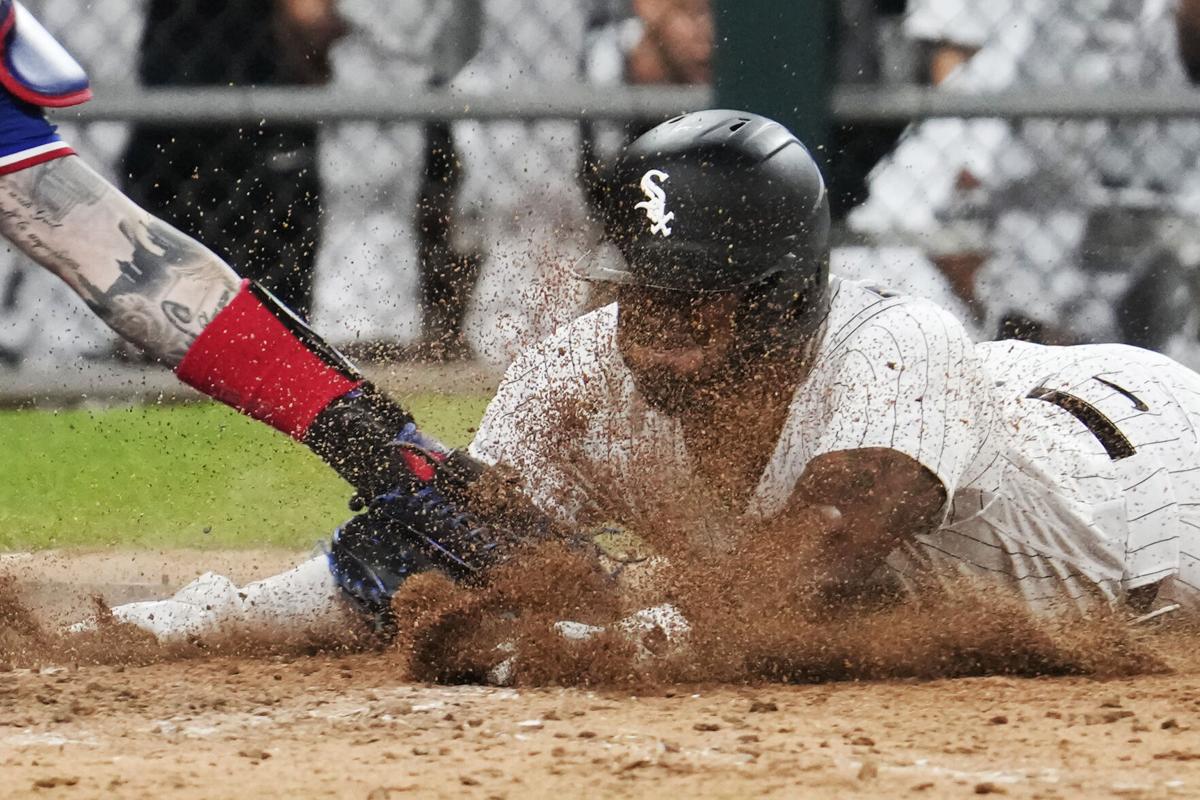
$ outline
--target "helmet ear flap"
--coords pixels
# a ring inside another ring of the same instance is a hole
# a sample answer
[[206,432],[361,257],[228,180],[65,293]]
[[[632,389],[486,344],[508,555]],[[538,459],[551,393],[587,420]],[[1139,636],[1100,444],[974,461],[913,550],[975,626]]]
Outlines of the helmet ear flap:
[[820,270],[810,274],[780,268],[770,273],[745,289],[737,314],[737,329],[739,333],[739,356],[744,363],[802,348],[818,331],[828,308],[829,289],[826,271]]

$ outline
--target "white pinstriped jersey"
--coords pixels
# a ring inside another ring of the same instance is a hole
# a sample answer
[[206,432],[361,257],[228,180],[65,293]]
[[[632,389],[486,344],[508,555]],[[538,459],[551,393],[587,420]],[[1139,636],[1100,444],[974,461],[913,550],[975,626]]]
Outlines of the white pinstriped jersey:
[[[1200,568],[1180,543],[1200,537],[1200,377],[1160,356],[1120,345],[1054,349],[1013,342],[973,344],[957,321],[933,304],[911,297],[882,295],[862,283],[833,279],[831,308],[809,374],[795,391],[781,434],[745,512],[766,518],[782,510],[809,461],[824,453],[868,447],[888,447],[909,455],[940,477],[950,498],[942,526],[893,554],[887,566],[903,581],[920,574],[965,573],[1014,585],[1035,606],[1099,595],[1117,600],[1124,590]],[[509,370],[470,448],[482,461],[509,463],[526,475],[535,501],[558,516],[572,519],[598,495],[620,499],[632,515],[651,514],[664,496],[704,497],[704,488],[693,472],[679,422],[644,405],[617,350],[615,305],[579,318],[521,356]],[[1098,420],[1107,420],[1125,440],[1122,446]],[[1048,400],[1027,397],[1036,388]]]
[[1070,599],[1081,606],[1096,595],[1115,601],[1127,590],[1162,581],[1157,597],[1195,605],[1200,597],[1200,375],[1157,353],[1117,344],[1053,347],[1004,340],[977,344],[975,351],[984,370],[990,375],[1000,425],[994,432],[1005,446],[981,454],[978,473],[955,497],[942,527],[891,556],[891,566],[904,576],[931,564],[1014,583],[1036,608]]

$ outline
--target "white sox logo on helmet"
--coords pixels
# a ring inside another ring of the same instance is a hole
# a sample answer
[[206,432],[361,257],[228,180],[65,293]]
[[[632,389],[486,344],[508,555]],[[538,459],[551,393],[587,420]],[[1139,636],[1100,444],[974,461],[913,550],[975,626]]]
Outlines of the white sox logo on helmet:
[[661,234],[665,237],[670,236],[672,231],[668,224],[675,218],[674,212],[666,212],[666,196],[664,191],[657,181],[664,182],[669,178],[668,174],[656,169],[651,169],[644,174],[640,182],[640,189],[647,195],[647,200],[637,203],[634,208],[644,209],[651,224],[650,230],[652,234]]

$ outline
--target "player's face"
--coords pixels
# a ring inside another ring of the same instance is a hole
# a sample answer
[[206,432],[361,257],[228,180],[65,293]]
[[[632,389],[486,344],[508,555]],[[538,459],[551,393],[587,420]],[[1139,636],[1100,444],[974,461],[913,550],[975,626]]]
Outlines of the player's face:
[[633,376],[639,391],[653,407],[676,415],[700,404],[729,373],[727,367],[735,342],[735,315],[740,296],[731,292],[695,294],[642,287],[622,286],[618,292],[618,341],[622,357]]

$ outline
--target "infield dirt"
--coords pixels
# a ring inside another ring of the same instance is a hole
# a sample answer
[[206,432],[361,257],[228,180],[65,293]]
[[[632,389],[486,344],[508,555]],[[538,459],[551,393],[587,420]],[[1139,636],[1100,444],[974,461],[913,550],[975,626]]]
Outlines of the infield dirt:
[[991,793],[1022,797],[1193,797],[1200,782],[1200,748],[1194,728],[1200,715],[1196,673],[1114,680],[985,678],[942,681],[756,687],[679,687],[650,695],[559,689],[513,690],[407,684],[387,656],[337,657],[215,658],[135,667],[103,666],[0,673],[0,758],[4,796],[121,797],[496,797],[596,796],[961,797]]
[[[107,640],[109,663],[92,663],[85,648],[72,661],[16,647],[22,623],[10,614],[6,620],[8,661],[0,674],[0,797],[397,797],[693,796],[712,797],[961,797],[995,793],[1016,797],[1192,797],[1200,793],[1200,638],[1185,629],[1148,632],[1138,643],[1170,672],[1109,677],[914,679],[794,685],[674,685],[633,689],[448,687],[414,683],[397,653],[311,654],[289,648],[243,645],[241,655],[159,650],[137,637]],[[240,581],[266,567],[262,554],[247,554]],[[220,556],[236,567],[237,555]]]

